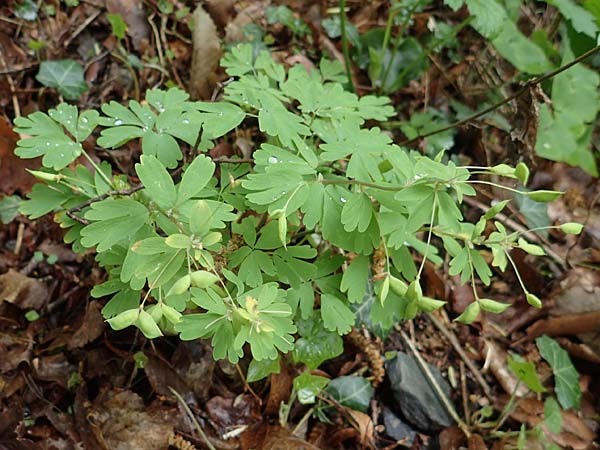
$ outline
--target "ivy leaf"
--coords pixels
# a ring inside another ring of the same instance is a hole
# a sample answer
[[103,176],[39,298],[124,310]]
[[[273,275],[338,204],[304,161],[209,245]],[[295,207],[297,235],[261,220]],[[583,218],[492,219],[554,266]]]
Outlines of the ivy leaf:
[[355,320],[355,315],[343,301],[334,295],[328,294],[323,294],[321,297],[321,314],[325,328],[332,331],[336,330],[340,334],[345,334],[349,332]]
[[555,390],[559,402],[564,409],[574,408],[579,410],[582,394],[579,385],[579,375],[572,363],[567,352],[553,339],[543,336],[536,339],[536,344],[542,357],[546,360],[553,370],[555,381]]
[[276,374],[280,373],[281,368],[279,358],[271,360],[264,360],[260,361],[252,359],[249,365],[246,377],[247,382],[251,383],[252,382],[258,381],[272,374]]
[[508,365],[511,370],[520,380],[526,384],[528,388],[537,393],[541,393],[546,391],[541,382],[536,371],[535,366],[532,362],[526,361],[519,355],[515,354],[508,358]]
[[552,397],[548,397],[544,403],[544,423],[548,429],[551,433],[558,434],[561,432],[563,420],[562,416],[562,412],[560,407],[556,400]]
[[85,218],[93,222],[82,229],[81,234],[82,237],[81,242],[86,247],[92,247],[97,245],[97,251],[102,252],[107,250],[113,245],[126,240],[130,240],[133,236],[149,219],[148,212],[145,206],[131,199],[114,199],[110,198],[92,204],[89,211],[85,214]]
[[64,59],[66,60],[46,61],[42,62],[36,78],[40,83],[47,87],[56,88],[67,100],[76,100],[89,89],[84,79],[83,67],[77,61],[70,59]]
[[303,372],[302,374],[294,379],[293,384],[294,388],[297,392],[298,400],[301,404],[308,404],[315,403],[316,397],[327,385],[329,381],[327,378],[321,376],[313,375],[308,372]]
[[356,376],[344,376],[333,379],[329,384],[325,391],[341,404],[355,410],[361,411],[365,413],[368,411],[369,407],[374,391],[369,381],[364,378]]
[[174,207],[176,200],[176,192],[173,180],[162,163],[156,157],[147,155],[142,155],[140,159],[141,163],[138,163],[134,166],[140,180],[144,186],[145,190],[149,197],[165,210]]
[[296,340],[295,347],[292,353],[294,362],[298,362],[306,364],[309,369],[316,369],[325,361],[333,358],[343,353],[343,339],[335,332],[331,332],[324,329],[321,321],[310,318],[307,320],[296,321],[300,338]]

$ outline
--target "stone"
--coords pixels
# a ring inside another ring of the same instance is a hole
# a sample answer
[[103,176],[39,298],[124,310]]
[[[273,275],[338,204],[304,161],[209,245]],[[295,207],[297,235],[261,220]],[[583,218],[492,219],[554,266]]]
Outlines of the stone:
[[[393,392],[394,398],[401,413],[408,422],[423,432],[434,432],[453,424],[453,420],[449,414],[414,357],[398,352],[397,356],[388,363],[387,372]],[[428,364],[428,367],[439,386],[450,399],[451,388],[438,369]]]

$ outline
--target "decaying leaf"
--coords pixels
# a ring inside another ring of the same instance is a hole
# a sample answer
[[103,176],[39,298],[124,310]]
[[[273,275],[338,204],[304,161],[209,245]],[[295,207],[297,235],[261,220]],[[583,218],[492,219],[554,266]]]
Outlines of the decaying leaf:
[[194,23],[192,64],[191,69],[189,90],[193,98],[209,100],[211,95],[216,82],[216,72],[221,54],[220,41],[217,32],[215,24],[209,14],[199,5],[196,9],[193,16]]
[[104,320],[100,312],[102,306],[97,301],[93,301],[88,304],[81,326],[76,330],[68,344],[68,349],[80,348],[100,337],[105,327]]
[[28,277],[17,271],[11,269],[6,273],[0,276],[0,301],[6,301],[14,304],[22,309],[39,309],[48,301],[48,294],[46,286],[36,279]]

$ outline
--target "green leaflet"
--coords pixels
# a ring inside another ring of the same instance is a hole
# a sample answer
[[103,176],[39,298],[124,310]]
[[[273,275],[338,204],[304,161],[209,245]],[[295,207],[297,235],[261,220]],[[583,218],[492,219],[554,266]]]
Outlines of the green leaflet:
[[81,241],[84,246],[89,247],[97,246],[97,251],[101,252],[120,242],[130,240],[133,236],[148,220],[148,212],[145,206],[138,202],[130,199],[114,199],[110,198],[99,202],[93,203],[90,210],[85,215],[86,219],[92,222],[81,230],[82,239]]

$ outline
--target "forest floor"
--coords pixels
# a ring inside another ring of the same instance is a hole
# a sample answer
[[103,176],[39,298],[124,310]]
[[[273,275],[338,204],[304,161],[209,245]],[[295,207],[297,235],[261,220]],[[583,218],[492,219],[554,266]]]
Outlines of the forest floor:
[[[399,115],[396,121],[385,124],[394,139],[433,157],[441,147],[472,166],[525,162],[532,167],[532,188],[561,190],[567,193],[552,204],[511,206],[498,219],[510,230],[562,222],[583,222],[587,229],[579,236],[528,234],[548,255],[537,259],[516,250],[513,256],[526,285],[543,301],[543,309],[533,309],[525,302],[514,272],[494,273],[489,293],[514,307],[499,315],[486,314],[469,326],[451,321],[473,300],[473,291],[442,269],[426,264],[427,294],[449,301],[444,310],[401,323],[384,341],[358,328],[346,338],[344,355],[326,363],[318,373],[330,378],[356,373],[386,375],[376,388],[368,414],[337,404],[328,411],[329,423],[319,420],[308,406],[293,403],[284,422],[281,404],[289,401],[296,368],[291,364],[269,378],[249,386],[243,377],[248,361],[237,366],[213,360],[208,342],[182,342],[172,337],[149,341],[132,329],[114,332],[99,314],[105,300],[90,298],[90,288],[104,280],[91,252],[76,255],[62,239],[63,233],[49,215],[33,222],[16,213],[10,202],[27,195],[35,181],[24,169],[39,167],[39,162],[19,159],[12,154],[19,136],[11,130],[13,118],[53,107],[62,99],[60,90],[42,86],[36,76],[43,61],[73,59],[82,65],[86,88],[77,101],[80,108],[96,108],[111,100],[140,99],[147,88],[178,86],[205,100],[216,99],[228,77],[216,65],[222,48],[244,39],[267,44],[278,61],[312,67],[324,56],[343,62],[338,1],[257,1],[207,0],[204,29],[191,31],[194,3],[182,0],[29,0],[2,3],[0,14],[0,190],[2,197],[0,240],[0,449],[62,450],[87,449],[131,450],[215,448],[221,450],[237,449],[462,448],[597,448],[600,410],[600,189],[597,179],[580,169],[538,158],[534,151],[538,114],[534,90],[482,118],[467,121],[424,139],[412,138],[461,119],[490,99],[490,92],[509,95],[520,88],[513,68],[498,56],[490,44],[468,26],[458,32],[455,42],[438,52],[419,44],[401,45],[400,68],[391,70],[389,95]],[[386,355],[398,351],[421,358],[440,373],[449,390],[444,399],[452,404],[463,425],[435,426],[436,411],[446,407],[434,390],[431,405],[416,404],[415,408],[433,409],[418,423],[398,406],[397,368],[385,363]],[[353,84],[359,94],[372,93],[367,38],[359,49],[357,36],[381,37],[390,13],[389,1],[347,1]],[[539,352],[535,339],[543,335],[552,336],[567,351],[577,370],[582,396],[580,411],[559,411],[561,427],[553,433],[546,408],[553,391],[553,371]],[[402,34],[426,43],[435,25],[458,24],[469,15],[464,8],[455,12],[436,0],[400,13],[391,35]],[[537,394],[527,391],[507,365],[508,356],[517,354],[533,365],[545,389]],[[241,130],[235,140],[223,139],[211,153],[213,157],[245,156],[254,146],[252,128]],[[132,142],[128,149],[109,153],[90,146],[91,155],[108,160],[123,173],[131,173],[140,148]],[[491,200],[505,195],[490,186],[464,205],[464,216],[476,221]],[[534,2],[525,2],[522,10],[533,15],[534,26],[552,27],[552,14],[536,15]],[[500,423],[494,422],[517,392]],[[169,388],[175,389],[184,400],[178,400]],[[207,436],[197,433],[195,420]]]

